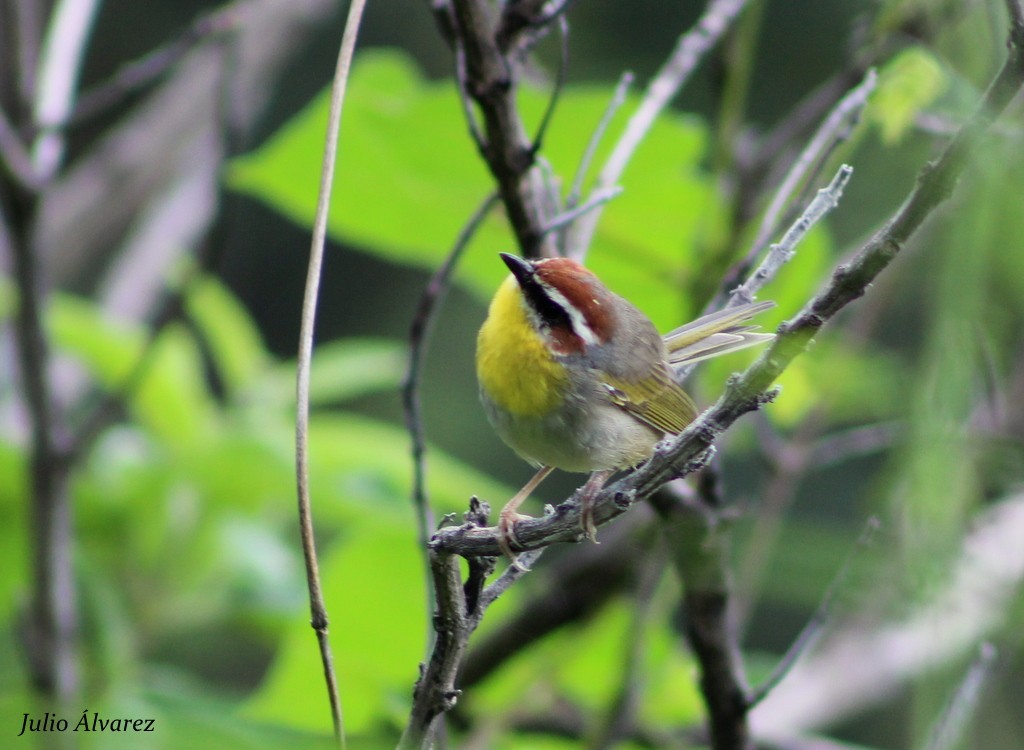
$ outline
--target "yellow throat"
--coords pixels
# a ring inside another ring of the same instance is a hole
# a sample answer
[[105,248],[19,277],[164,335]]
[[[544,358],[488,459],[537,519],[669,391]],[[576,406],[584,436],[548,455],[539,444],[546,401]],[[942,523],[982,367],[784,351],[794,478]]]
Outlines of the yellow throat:
[[479,384],[486,394],[497,406],[510,413],[521,416],[544,416],[561,405],[569,380],[563,365],[556,362],[542,339],[528,318],[520,288],[511,274],[499,288],[490,305],[488,316],[478,335],[476,362]]

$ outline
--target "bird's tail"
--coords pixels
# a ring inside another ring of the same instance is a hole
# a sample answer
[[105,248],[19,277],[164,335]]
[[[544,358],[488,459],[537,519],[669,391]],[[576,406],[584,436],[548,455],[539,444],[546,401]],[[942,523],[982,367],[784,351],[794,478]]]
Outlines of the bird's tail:
[[668,333],[664,337],[671,365],[675,367],[700,361],[769,341],[774,338],[774,334],[756,332],[758,326],[748,324],[749,320],[756,315],[776,305],[771,301],[744,304],[705,315]]

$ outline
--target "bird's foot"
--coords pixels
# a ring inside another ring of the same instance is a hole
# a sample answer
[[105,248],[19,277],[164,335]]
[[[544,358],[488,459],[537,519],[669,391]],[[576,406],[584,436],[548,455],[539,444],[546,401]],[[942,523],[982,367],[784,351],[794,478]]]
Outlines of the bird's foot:
[[592,498],[583,498],[580,511],[580,524],[583,535],[588,540],[599,545],[597,538],[597,528],[593,518],[593,511]]
[[521,562],[517,554],[513,551],[512,546],[521,546],[515,534],[514,527],[518,521],[532,518],[506,508],[500,512],[497,527],[497,539],[499,548],[509,560],[512,566],[524,572],[529,571],[529,567]]
[[593,472],[580,491],[579,503],[580,511],[580,525],[585,538],[595,543],[599,543],[596,538],[597,530],[594,520],[594,501],[597,495],[603,487],[608,478],[613,472],[609,470],[599,470]]

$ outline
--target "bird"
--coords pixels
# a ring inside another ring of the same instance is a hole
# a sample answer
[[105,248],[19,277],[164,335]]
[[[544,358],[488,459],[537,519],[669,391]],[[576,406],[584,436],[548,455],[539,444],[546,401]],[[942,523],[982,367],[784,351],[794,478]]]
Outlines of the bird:
[[500,511],[498,525],[498,547],[519,568],[514,523],[526,518],[517,509],[554,469],[591,474],[579,495],[580,521],[584,536],[596,541],[592,500],[615,471],[633,468],[650,457],[656,444],[667,435],[676,435],[697,417],[697,406],[677,381],[675,370],[681,366],[766,342],[774,335],[760,332],[748,320],[775,305],[772,301],[750,302],[705,315],[662,336],[647,316],[632,303],[611,291],[592,271],[567,256],[528,260],[509,253],[499,254],[511,273],[497,289],[477,338],[476,369],[481,401],[488,420],[502,440],[538,471]]

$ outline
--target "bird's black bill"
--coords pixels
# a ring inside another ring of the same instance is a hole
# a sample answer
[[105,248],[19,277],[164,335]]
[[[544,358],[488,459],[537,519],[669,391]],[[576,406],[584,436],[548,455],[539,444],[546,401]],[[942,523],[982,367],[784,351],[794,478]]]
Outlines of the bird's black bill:
[[537,277],[534,263],[508,253],[499,253],[500,256],[512,273],[529,305],[536,313],[544,326],[550,328],[561,328],[575,333],[571,317],[563,305],[565,298],[559,294],[557,299],[553,298],[548,286]]
[[519,257],[509,253],[499,253],[501,258],[517,280],[521,286],[529,284],[532,280],[534,275],[534,269],[531,263]]

